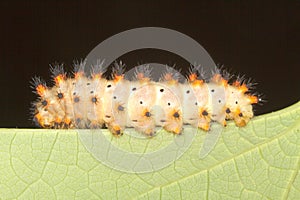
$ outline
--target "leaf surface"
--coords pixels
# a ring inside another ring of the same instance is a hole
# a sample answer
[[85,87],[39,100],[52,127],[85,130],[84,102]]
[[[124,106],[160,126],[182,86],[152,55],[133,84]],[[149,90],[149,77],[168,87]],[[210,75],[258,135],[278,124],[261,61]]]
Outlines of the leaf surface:
[[[0,129],[0,199],[117,199],[241,199],[296,199],[300,197],[300,101],[290,107],[271,113],[255,117],[246,127],[238,128],[231,121],[223,131],[215,146],[207,156],[201,159],[199,153],[207,133],[201,131],[197,133],[191,145],[180,158],[163,169],[149,173],[128,173],[112,169],[99,161],[83,146],[76,130],[15,129]],[[102,130],[113,144],[128,151],[143,152],[154,151],[168,143],[174,137],[170,134],[163,132],[164,137],[156,137],[146,140],[139,140],[126,135],[116,139],[106,130]],[[187,129],[184,134],[189,134]]]

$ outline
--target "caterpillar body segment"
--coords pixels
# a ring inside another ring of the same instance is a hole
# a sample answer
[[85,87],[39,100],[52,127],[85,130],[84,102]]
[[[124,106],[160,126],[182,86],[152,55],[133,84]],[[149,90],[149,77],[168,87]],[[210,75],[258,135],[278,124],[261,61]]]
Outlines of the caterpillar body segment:
[[157,127],[162,127],[167,131],[176,134],[182,134],[184,124],[209,131],[213,121],[226,126],[226,120],[234,120],[237,126],[245,126],[253,116],[252,104],[259,103],[259,98],[249,92],[249,83],[241,79],[230,82],[231,77],[227,73],[223,76],[221,70],[215,70],[215,74],[209,79],[202,79],[203,73],[199,67],[191,67],[188,77],[184,82],[179,82],[179,72],[168,66],[158,82],[151,79],[151,66],[143,65],[136,68],[133,79],[124,78],[125,65],[121,63],[116,63],[113,69],[112,79],[106,79],[103,75],[105,71],[102,61],[91,67],[91,76],[86,76],[84,72],[84,62],[77,63],[73,78],[68,78],[62,67],[52,68],[55,85],[51,88],[47,87],[38,77],[33,80],[33,86],[39,97],[37,101],[33,103],[34,119],[38,125],[44,128],[101,128],[105,126],[116,136],[121,136],[126,128],[133,127],[138,131],[149,136],[153,136]]

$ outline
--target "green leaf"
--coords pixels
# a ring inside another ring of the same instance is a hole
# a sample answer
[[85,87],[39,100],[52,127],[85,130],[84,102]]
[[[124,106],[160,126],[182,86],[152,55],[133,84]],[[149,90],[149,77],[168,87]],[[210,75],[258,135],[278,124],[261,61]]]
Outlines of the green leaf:
[[[15,129],[0,129],[0,199],[92,199],[228,199],[296,199],[300,197],[300,101],[298,103],[282,110],[275,112],[255,117],[245,128],[238,128],[232,122],[224,129],[215,146],[207,156],[201,159],[199,153],[202,145],[208,133],[202,132],[197,133],[191,145],[181,157],[166,167],[150,173],[128,173],[112,169],[95,158],[83,145],[76,130]],[[104,135],[117,147],[135,152],[145,152],[157,150],[173,139],[173,135],[164,132],[159,136],[151,139],[143,140],[125,135],[119,138],[112,137],[107,130],[103,130]],[[188,128],[184,134],[189,134]]]

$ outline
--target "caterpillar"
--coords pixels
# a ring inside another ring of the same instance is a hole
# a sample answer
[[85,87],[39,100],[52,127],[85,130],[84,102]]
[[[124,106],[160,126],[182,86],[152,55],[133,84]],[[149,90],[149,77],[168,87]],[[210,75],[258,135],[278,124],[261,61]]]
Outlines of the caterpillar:
[[113,64],[112,75],[110,79],[104,76],[106,69],[101,61],[91,67],[91,71],[89,77],[85,72],[85,61],[75,63],[74,76],[68,76],[61,64],[50,68],[55,85],[48,88],[44,80],[35,76],[32,81],[32,86],[38,97],[32,104],[33,121],[39,126],[43,128],[100,128],[107,127],[114,136],[121,136],[127,127],[131,127],[148,136],[154,136],[156,127],[161,127],[167,131],[176,134],[181,134],[183,130],[183,125],[189,125],[209,132],[211,122],[216,122],[226,126],[227,120],[233,120],[237,126],[241,127],[246,125],[253,116],[253,105],[261,101],[258,95],[250,91],[253,85],[243,77],[234,77],[223,69],[215,67],[212,77],[206,78],[200,66],[191,66],[185,81],[180,81],[180,73],[168,65],[158,81],[152,80],[151,76],[152,68],[148,65],[141,65],[135,68],[134,78],[125,78],[125,66],[122,62]]

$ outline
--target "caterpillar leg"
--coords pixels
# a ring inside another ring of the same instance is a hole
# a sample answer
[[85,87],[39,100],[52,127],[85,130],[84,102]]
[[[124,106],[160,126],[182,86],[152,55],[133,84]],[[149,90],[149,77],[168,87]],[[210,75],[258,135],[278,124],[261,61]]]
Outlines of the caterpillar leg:
[[164,125],[163,126],[166,131],[171,132],[175,134],[181,134],[183,129],[182,126],[183,126],[182,115],[181,111],[176,110],[172,110],[168,116],[168,117]]
[[250,119],[245,118],[241,117],[235,117],[234,119],[235,123],[238,127],[242,127],[246,125]]
[[148,136],[150,137],[154,136],[156,132],[155,132],[154,128],[148,128],[144,130],[143,133]]
[[122,129],[119,125],[115,124],[111,125],[108,125],[108,128],[113,135],[116,136],[122,136],[123,134],[124,129]]
[[199,121],[198,124],[198,128],[199,128],[205,131],[209,131],[210,129],[210,122],[204,121]]
[[233,114],[233,118],[235,122],[235,123],[238,127],[242,127],[246,125],[250,120],[253,116],[253,113],[251,112],[244,111],[243,113],[241,109],[236,109],[234,113]]
[[198,112],[199,117],[198,122],[198,128],[203,129],[201,130],[209,131],[210,129],[211,115],[211,111],[209,111],[209,109],[202,107],[199,108],[199,114]]
[[155,133],[155,129],[156,125],[155,123],[155,119],[151,110],[151,107],[141,107],[137,109],[131,108],[129,114],[129,118],[131,122],[131,126],[133,126],[137,131],[142,133],[148,136],[153,136]]
[[86,120],[81,116],[79,115],[78,114],[75,118],[75,127],[81,129],[89,128],[89,127]]
[[181,134],[183,129],[182,126],[178,125],[174,125],[172,124],[170,125],[164,126],[164,129],[169,132],[173,133],[177,135]]
[[89,124],[89,128],[94,129],[98,129],[102,127],[103,125],[103,124],[96,120],[91,120]]

